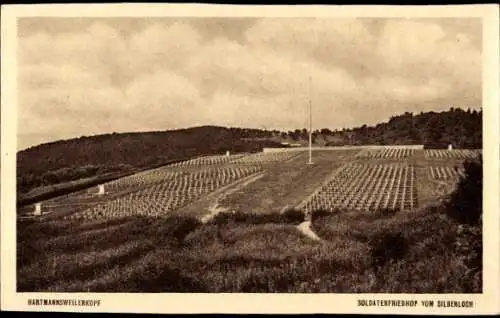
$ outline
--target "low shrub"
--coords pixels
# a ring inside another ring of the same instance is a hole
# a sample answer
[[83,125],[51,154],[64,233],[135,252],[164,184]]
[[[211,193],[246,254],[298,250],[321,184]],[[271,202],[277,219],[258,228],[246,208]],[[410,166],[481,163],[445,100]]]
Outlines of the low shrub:
[[294,208],[290,208],[285,210],[281,213],[283,223],[291,224],[304,222],[305,218],[305,213],[302,211],[298,209]]
[[305,217],[304,213],[302,211],[295,209],[290,209],[277,213],[259,213],[229,212],[223,212],[216,215],[209,223],[213,224],[221,225],[226,224],[234,223],[255,224],[253,225],[270,223],[275,224],[297,224],[304,221]]
[[326,217],[332,215],[333,213],[327,210],[323,209],[319,209],[317,210],[313,210],[311,213],[311,222],[313,222],[324,217]]
[[369,244],[371,248],[372,266],[375,271],[382,267],[387,263],[394,260],[402,259],[409,250],[409,245],[408,240],[404,237],[402,233],[399,232],[395,233],[386,233],[373,237],[369,240]]
[[173,216],[163,220],[159,229],[163,234],[169,237],[173,237],[180,244],[188,234],[192,232],[198,228],[202,225],[201,221],[197,219],[192,217],[182,216]]
[[381,209],[377,209],[371,213],[376,217],[379,218],[386,218],[394,216],[397,212],[397,209],[385,208],[386,209],[382,208]]
[[449,217],[461,224],[475,225],[479,224],[482,213],[482,160],[477,161],[468,161],[464,163],[464,177],[461,178],[457,187],[450,197],[450,199],[447,205],[447,213]]

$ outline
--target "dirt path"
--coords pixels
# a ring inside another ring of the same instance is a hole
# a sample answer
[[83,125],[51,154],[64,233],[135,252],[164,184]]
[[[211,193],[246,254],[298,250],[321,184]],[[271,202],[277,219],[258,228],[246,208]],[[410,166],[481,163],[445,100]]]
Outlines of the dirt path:
[[266,172],[265,171],[261,171],[235,181],[212,192],[209,194],[175,211],[174,213],[181,213],[185,215],[190,215],[198,217],[205,223],[219,213],[226,210],[218,205],[218,204],[224,197],[241,189],[250,183],[255,181],[264,176]]
[[311,229],[311,221],[304,221],[297,226],[297,229],[306,236],[314,240],[321,240],[321,238],[317,236],[315,232]]
[[219,206],[219,202],[228,195],[229,195],[245,187],[249,184],[263,177],[266,172],[261,172],[259,173],[240,180],[237,184],[233,184],[233,186],[220,194],[212,203],[208,208],[209,214],[204,215],[201,219],[202,223],[206,223],[218,214],[226,211],[229,209]]

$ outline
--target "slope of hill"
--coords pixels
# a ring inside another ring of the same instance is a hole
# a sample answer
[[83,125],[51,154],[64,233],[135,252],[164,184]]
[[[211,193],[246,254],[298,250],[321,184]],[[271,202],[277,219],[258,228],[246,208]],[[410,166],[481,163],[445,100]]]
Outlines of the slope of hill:
[[232,152],[252,152],[261,151],[263,147],[282,146],[278,143],[262,137],[270,137],[271,133],[257,130],[208,126],[160,132],[128,133],[117,133],[78,138],[53,142],[40,145],[18,152],[17,161],[17,171],[18,193],[25,193],[37,187],[45,186],[113,173],[124,173],[157,166],[206,154],[223,154],[228,150]]
[[[65,183],[85,178],[95,178],[106,175],[120,175],[201,155],[214,154],[223,154],[228,150],[232,152],[252,152],[261,151],[263,147],[280,147],[282,142],[308,142],[307,129],[301,129],[285,132],[255,129],[229,128],[213,126],[202,126],[191,128],[167,131],[134,133],[115,133],[57,141],[40,145],[18,152],[17,161],[17,174],[18,194],[25,194],[34,189]],[[423,144],[431,148],[443,148],[451,143],[457,148],[482,148],[482,111],[475,111],[452,108],[444,113],[428,112],[415,115],[408,113],[393,117],[387,122],[372,126],[365,126],[333,131],[326,128],[314,131],[313,138],[315,144],[322,145],[398,144]]]
[[[50,219],[17,221],[17,292],[160,292],[331,293],[431,293],[442,294],[465,293],[482,293],[482,282],[482,160],[465,164],[465,173],[454,192],[444,197],[442,202],[422,208],[401,211],[377,210],[362,212],[347,208],[332,213],[324,210],[314,210],[311,216],[312,229],[322,240],[313,240],[301,234],[295,227],[304,220],[304,214],[290,209],[285,213],[274,211],[266,204],[236,213],[220,213],[206,223],[192,217],[187,209],[181,209],[178,214],[168,212],[165,218],[150,216],[128,215],[114,220]],[[271,179],[271,185],[297,178]],[[314,169],[312,165],[301,165],[307,169]],[[274,195],[282,191],[272,191]]]

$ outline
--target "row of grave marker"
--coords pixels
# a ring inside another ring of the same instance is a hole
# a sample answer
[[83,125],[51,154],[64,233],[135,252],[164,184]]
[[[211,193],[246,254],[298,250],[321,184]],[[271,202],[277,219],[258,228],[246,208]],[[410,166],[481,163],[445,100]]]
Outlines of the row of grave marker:
[[[42,203],[36,203],[35,205],[35,209],[33,213],[33,214],[38,216],[41,215],[42,215]],[[105,190],[104,185],[98,185],[98,195],[103,195],[105,194]],[[228,150],[226,153],[226,156],[230,156],[230,152]]]
[[[35,206],[34,215],[41,215],[42,213],[42,204],[40,203],[36,203]],[[104,185],[98,185],[98,195],[103,195],[105,192]],[[452,150],[453,149],[451,143],[448,147],[448,150]],[[230,152],[228,150],[226,153],[226,156],[230,156]]]

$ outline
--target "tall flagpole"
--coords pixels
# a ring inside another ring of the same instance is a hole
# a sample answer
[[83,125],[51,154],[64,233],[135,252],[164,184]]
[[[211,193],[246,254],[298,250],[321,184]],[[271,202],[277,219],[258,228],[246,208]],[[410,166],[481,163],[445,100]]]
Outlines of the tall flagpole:
[[311,91],[312,91],[311,86],[311,76],[309,76],[309,90],[310,94],[309,99],[309,105],[308,109],[309,113],[309,160],[308,164],[313,164],[312,159],[312,110]]

